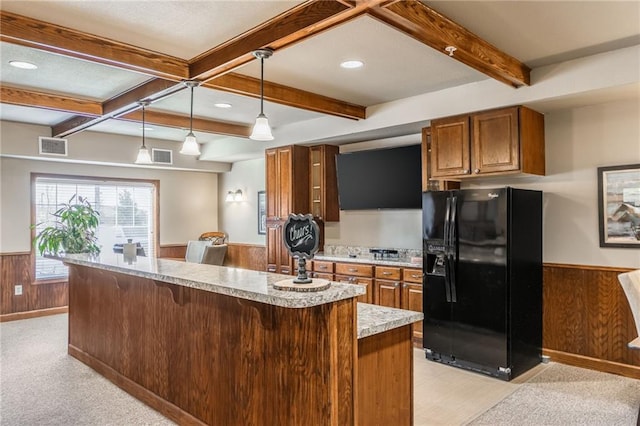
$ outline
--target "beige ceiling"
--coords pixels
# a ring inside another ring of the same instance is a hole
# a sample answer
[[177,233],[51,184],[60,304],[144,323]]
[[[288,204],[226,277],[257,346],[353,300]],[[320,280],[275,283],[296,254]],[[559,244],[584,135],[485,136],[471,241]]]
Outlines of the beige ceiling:
[[[418,95],[488,80],[488,76],[367,15],[363,15],[278,51],[265,62],[265,80],[366,107],[367,116],[381,104],[396,102]],[[3,0],[0,9],[188,60],[245,32],[303,2],[285,1],[21,1]],[[501,50],[533,68],[640,44],[640,1],[424,1],[430,6]],[[0,84],[103,101],[153,78],[144,74],[46,52],[3,41],[0,45]],[[247,125],[252,124],[260,108],[256,98],[200,87],[195,89],[194,116]],[[200,143],[235,144],[235,149],[220,149],[217,157],[206,159],[231,162],[259,156],[265,145],[244,138],[224,136],[196,131]],[[325,114],[266,101],[265,108],[277,141],[279,130],[296,123],[312,123]],[[1,103],[0,120],[27,122],[52,126],[75,115]],[[344,142],[414,134],[420,126],[395,126],[391,124],[358,134],[359,121],[336,117],[334,121],[344,127]],[[153,103],[149,110],[189,115],[189,93],[185,90]],[[108,120],[92,127],[90,131],[135,135],[140,133],[140,124],[119,120]],[[186,134],[185,129],[155,126],[150,137],[176,141],[176,147]],[[259,62],[253,61],[237,68],[232,72],[258,78],[260,74]],[[26,60],[38,64],[39,70],[21,71],[8,66],[8,60]],[[366,65],[360,70],[343,70],[338,64],[344,59],[361,59]],[[628,96],[637,91],[637,86],[608,94],[598,93],[599,98]],[[212,107],[215,102],[231,102],[231,110]],[[571,100],[572,104],[589,101],[586,95]],[[317,139],[310,131],[307,141]],[[538,102],[543,107],[554,103]]]

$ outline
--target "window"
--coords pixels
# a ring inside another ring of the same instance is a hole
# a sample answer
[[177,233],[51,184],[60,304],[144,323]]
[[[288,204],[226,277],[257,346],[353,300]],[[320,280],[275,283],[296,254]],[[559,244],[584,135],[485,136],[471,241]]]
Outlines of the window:
[[[157,182],[137,180],[109,180],[94,178],[57,177],[52,175],[42,176],[36,175],[32,189],[32,210],[34,215],[32,222],[37,224],[34,235],[47,226],[54,225],[53,214],[61,203],[67,203],[76,194],[87,199],[100,214],[100,225],[98,231],[98,244],[103,252],[113,250],[114,244],[127,242],[128,238],[141,244],[147,256],[154,256],[156,245],[156,212]],[[35,251],[35,280],[65,279],[68,274],[67,267],[59,261],[42,257]]]

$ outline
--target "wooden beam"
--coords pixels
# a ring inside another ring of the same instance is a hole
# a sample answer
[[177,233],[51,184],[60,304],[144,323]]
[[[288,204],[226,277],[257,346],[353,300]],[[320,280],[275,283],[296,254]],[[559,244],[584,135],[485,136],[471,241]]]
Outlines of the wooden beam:
[[98,116],[102,114],[102,104],[99,102],[71,97],[67,96],[40,92],[24,89],[6,86],[0,86],[0,97],[3,103],[7,104],[31,107],[36,106],[40,108],[49,109],[58,111],[85,115]]
[[349,2],[318,0],[309,0],[222,44],[190,60],[189,72],[190,78],[204,81],[224,74],[254,59],[252,52],[257,49],[269,47],[275,50],[288,46],[365,13],[368,8],[386,0],[376,0],[356,1],[351,7]]
[[456,49],[452,58],[461,62],[501,82],[517,87],[530,84],[530,69],[518,60],[503,52],[445,16],[427,6],[419,0],[406,0],[388,3],[380,7],[372,7],[368,12],[371,16],[407,34],[421,42],[447,55],[445,48],[453,45]]
[[5,11],[0,11],[0,40],[18,44],[81,59],[87,60],[145,73],[154,76],[177,80],[188,78],[188,65],[187,61],[167,55],[60,26],[42,21]]
[[[352,119],[366,119],[366,108],[362,106],[286,86],[275,83],[264,81],[264,97],[267,101],[302,109]],[[260,80],[255,78],[235,73],[228,73],[208,81],[201,86],[255,98],[260,98]]]
[[[193,122],[193,130],[224,135],[247,138],[251,132],[251,126],[198,118],[194,117]],[[145,123],[176,128],[183,128],[188,129],[190,118],[186,116],[166,113],[145,109]],[[142,112],[138,110],[126,114],[118,118],[122,120],[135,121],[142,122]]]

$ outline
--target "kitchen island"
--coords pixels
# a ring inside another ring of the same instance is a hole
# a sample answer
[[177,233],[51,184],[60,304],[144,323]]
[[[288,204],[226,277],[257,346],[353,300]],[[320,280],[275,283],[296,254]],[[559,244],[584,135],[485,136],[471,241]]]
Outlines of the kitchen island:
[[134,396],[181,424],[242,425],[327,425],[413,424],[411,323],[423,319],[420,313],[360,304],[355,299],[364,290],[354,285],[333,283],[329,289],[313,293],[275,291],[273,283],[291,277],[269,273],[143,257],[127,264],[122,256],[108,253],[98,257],[67,255],[63,260],[69,267],[69,354],[82,361]]

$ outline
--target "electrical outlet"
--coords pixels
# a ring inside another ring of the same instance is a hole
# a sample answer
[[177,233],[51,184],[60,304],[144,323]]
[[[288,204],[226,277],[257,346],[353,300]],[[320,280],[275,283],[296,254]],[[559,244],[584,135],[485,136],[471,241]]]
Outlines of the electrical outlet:
[[17,297],[18,296],[23,294],[23,290],[22,285],[18,284],[14,286],[14,293]]

